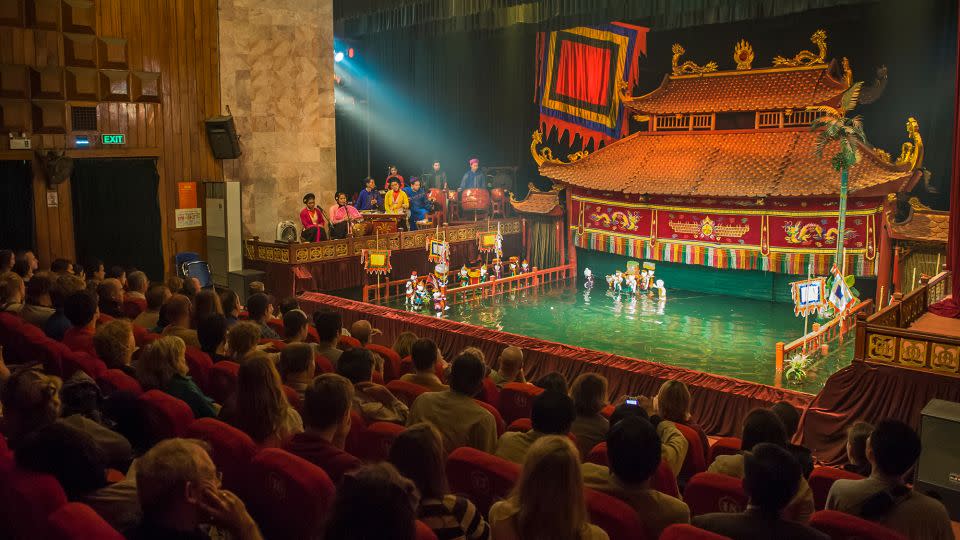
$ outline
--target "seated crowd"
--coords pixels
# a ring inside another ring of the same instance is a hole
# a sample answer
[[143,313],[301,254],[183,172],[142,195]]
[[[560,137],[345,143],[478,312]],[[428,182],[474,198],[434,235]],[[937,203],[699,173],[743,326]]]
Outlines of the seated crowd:
[[[449,364],[437,343],[408,331],[398,334],[391,348],[375,342],[386,337],[366,319],[353,322],[347,330],[341,312],[323,308],[308,316],[293,297],[278,302],[258,283],[251,286],[244,306],[235,290],[204,288],[193,278],[150,282],[142,271],[90,261],[83,267],[61,258],[42,271],[34,254],[0,251],[0,317],[6,329],[15,319],[68,349],[103,362],[101,373],[56,371],[42,359],[0,354],[0,394],[3,443],[0,447],[0,497],[8,497],[3,479],[19,470],[49,474],[59,482],[68,501],[86,504],[109,525],[130,539],[262,538],[263,518],[253,507],[260,494],[239,489],[240,479],[222,476],[220,457],[206,439],[154,436],[142,398],[154,392],[170,397],[195,420],[235,429],[265,459],[279,455],[323,472],[335,493],[313,535],[327,539],[422,538],[424,528],[440,539],[602,539],[616,536],[596,523],[591,499],[598,492],[621,502],[639,524],[638,538],[656,539],[670,526],[691,524],[726,538],[830,539],[815,527],[816,504],[810,478],[819,467],[809,449],[795,443],[800,414],[789,402],[751,411],[743,421],[737,447],[720,453],[691,413],[692,395],[683,381],[667,380],[653,396],[610,396],[607,378],[597,373],[580,373],[570,381],[560,372],[545,373],[528,383],[523,349],[503,346],[491,363],[478,347],[452,351]],[[944,540],[954,538],[944,505],[905,483],[920,454],[920,439],[909,426],[891,419],[872,424],[855,422],[847,432],[847,479],[834,482],[824,507],[872,521],[912,539]],[[449,467],[469,455],[481,456],[515,480],[491,501],[476,500]],[[701,510],[692,494],[711,478],[729,479],[747,504],[724,512]],[[499,394],[527,397],[525,416],[508,418]],[[129,381],[125,389],[100,383],[102,371]],[[365,438],[371,434],[390,435],[386,448]],[[0,511],[1,519],[19,519]]]

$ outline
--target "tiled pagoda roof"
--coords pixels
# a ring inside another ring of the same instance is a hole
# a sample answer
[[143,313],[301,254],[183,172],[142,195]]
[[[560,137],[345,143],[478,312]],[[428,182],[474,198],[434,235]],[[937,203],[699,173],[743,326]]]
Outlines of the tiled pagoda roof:
[[891,216],[887,214],[891,235],[894,239],[920,242],[947,243],[949,226],[949,212],[932,210],[928,208],[919,208],[912,205],[910,212],[905,220],[901,222],[892,221]]
[[529,214],[535,214],[557,216],[562,215],[563,210],[559,198],[559,189],[553,189],[549,191],[539,191],[531,182],[527,197],[522,200],[515,200],[511,194],[510,203],[517,212]]

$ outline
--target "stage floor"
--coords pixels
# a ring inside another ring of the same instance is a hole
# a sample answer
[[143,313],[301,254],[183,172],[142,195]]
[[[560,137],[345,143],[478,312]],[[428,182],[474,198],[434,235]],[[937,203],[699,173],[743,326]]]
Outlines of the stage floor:
[[[626,294],[616,297],[601,284],[589,293],[569,283],[472,300],[451,306],[444,318],[497,330],[746,380],[774,385],[775,373],[774,352],[777,341],[789,342],[803,334],[803,319],[794,316],[793,305],[676,290],[670,290],[665,301],[644,297],[630,299]],[[815,364],[804,383],[789,388],[817,394],[829,375],[850,363],[853,355],[853,340],[849,339]],[[388,302],[387,306],[404,309],[401,298]],[[430,315],[431,311],[423,310],[421,314]]]

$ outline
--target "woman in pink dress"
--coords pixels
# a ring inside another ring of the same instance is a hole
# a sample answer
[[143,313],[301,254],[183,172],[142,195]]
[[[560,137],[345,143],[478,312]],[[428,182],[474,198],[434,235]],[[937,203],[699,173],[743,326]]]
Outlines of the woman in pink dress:
[[336,239],[346,238],[348,231],[348,224],[351,222],[361,220],[362,216],[358,210],[353,206],[348,204],[346,194],[342,192],[336,192],[336,204],[330,207],[329,214],[331,233],[331,238]]
[[302,226],[301,239],[307,242],[316,242],[326,239],[325,228],[325,223],[322,211],[316,207],[316,196],[312,193],[308,193],[303,198],[303,202],[305,206],[300,213],[300,217]]

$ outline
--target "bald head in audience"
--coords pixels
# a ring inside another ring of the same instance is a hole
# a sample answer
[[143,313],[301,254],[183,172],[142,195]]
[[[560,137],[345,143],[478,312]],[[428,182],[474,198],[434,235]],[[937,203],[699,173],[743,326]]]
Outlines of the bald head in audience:
[[359,341],[362,345],[366,345],[370,343],[373,336],[379,334],[379,330],[373,328],[370,322],[366,320],[358,320],[351,325],[350,334]]

